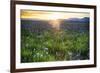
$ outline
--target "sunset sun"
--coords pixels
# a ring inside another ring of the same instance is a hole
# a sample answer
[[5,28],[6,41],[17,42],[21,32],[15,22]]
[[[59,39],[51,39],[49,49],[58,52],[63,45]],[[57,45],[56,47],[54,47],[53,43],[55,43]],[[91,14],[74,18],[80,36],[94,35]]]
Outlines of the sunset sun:
[[48,19],[51,20],[57,20],[62,18],[62,15],[58,13],[53,13],[49,15],[48,14]]

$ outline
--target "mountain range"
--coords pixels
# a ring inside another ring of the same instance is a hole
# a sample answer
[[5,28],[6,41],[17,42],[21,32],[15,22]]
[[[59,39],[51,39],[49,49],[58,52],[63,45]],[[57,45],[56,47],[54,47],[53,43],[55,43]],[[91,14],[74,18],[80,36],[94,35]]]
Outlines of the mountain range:
[[89,17],[86,17],[82,18],[70,18],[65,20],[65,21],[74,22],[89,22],[90,18]]

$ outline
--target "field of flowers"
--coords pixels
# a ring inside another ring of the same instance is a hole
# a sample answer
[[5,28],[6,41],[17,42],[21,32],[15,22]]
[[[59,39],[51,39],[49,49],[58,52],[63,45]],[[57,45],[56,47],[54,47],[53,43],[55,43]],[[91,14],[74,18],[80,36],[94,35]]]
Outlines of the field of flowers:
[[22,29],[21,32],[21,62],[25,63],[26,62],[42,62],[57,61],[62,61],[77,60],[82,60],[89,59],[89,32],[87,31],[77,31],[69,30],[71,31],[67,30],[50,30],[46,31],[41,34],[34,33],[26,31],[27,30]]

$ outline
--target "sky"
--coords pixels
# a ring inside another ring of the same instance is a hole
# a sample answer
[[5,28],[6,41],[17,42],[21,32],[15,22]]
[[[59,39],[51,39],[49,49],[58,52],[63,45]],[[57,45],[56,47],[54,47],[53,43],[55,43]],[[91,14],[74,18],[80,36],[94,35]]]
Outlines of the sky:
[[77,12],[79,13],[71,12],[61,12],[47,11],[41,11],[27,10],[21,10],[21,18],[24,19],[31,19],[44,20],[53,20],[62,19],[75,18],[80,18],[89,17],[89,13],[81,13]]

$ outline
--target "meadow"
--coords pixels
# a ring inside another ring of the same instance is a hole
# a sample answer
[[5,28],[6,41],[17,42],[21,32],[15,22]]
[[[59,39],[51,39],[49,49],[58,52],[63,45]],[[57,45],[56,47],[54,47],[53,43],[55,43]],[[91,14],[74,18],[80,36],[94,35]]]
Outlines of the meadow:
[[[88,25],[89,23],[84,24],[82,23],[79,24],[77,22],[76,24],[81,25],[80,27],[77,27],[81,29],[79,31],[77,28],[77,30],[73,28],[68,29],[67,27],[64,29],[57,30],[53,29],[50,29],[50,28],[42,32],[42,30],[40,33],[36,32],[31,32],[25,28],[23,27],[21,30],[21,61],[22,63],[31,62],[41,62],[58,61],[62,61],[79,60],[84,60],[89,59],[89,29],[82,30],[81,28],[85,25]],[[65,22],[64,25],[68,24],[69,23]],[[71,23],[70,25],[71,25],[75,24],[75,23]],[[43,27],[38,27],[39,29]],[[33,26],[32,30],[34,28]],[[25,25],[24,23],[23,25]],[[75,26],[77,25],[73,25]]]

